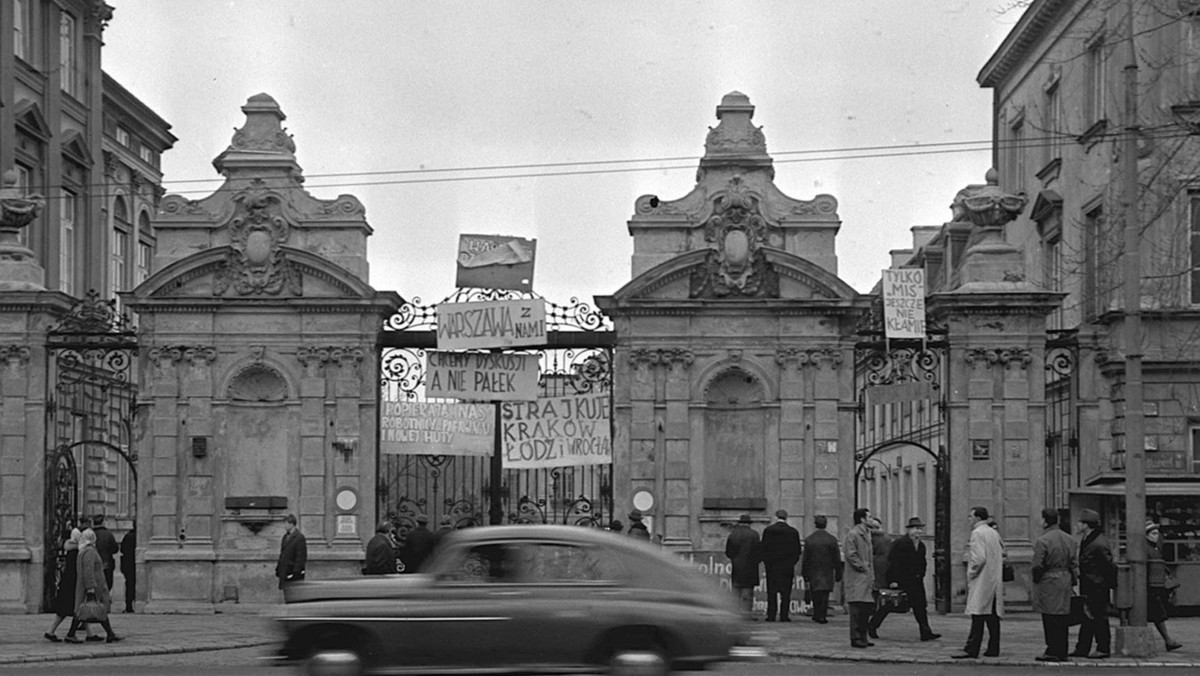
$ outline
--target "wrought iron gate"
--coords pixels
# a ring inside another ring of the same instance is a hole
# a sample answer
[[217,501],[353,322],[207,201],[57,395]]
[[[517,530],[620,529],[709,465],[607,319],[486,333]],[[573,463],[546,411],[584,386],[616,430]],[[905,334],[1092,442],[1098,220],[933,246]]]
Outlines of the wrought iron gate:
[[[869,484],[873,487],[878,468],[884,469],[878,476],[897,476],[902,483],[911,469],[881,462],[878,456],[907,446],[925,452],[934,465],[934,540],[933,545],[935,606],[941,613],[949,612],[951,604],[950,519],[949,433],[946,414],[946,399],[948,376],[946,329],[927,322],[927,337],[923,340],[886,340],[882,327],[882,305],[878,300],[859,328],[855,352],[854,378],[857,401],[854,490],[856,506],[860,506],[860,487]],[[904,513],[901,518],[918,515]]]
[[136,451],[132,440],[136,386],[132,375],[137,353],[137,336],[127,317],[116,311],[115,301],[101,299],[93,289],[47,334],[47,379],[45,494],[45,541],[47,549],[43,605],[48,610],[66,559],[62,547],[64,538],[81,515],[93,513],[129,517],[136,516]]
[[[612,464],[561,467],[535,470],[498,469],[490,457],[446,455],[380,454],[376,505],[379,516],[388,515],[402,530],[414,526],[417,515],[424,514],[436,525],[448,519],[454,528],[503,523],[555,523],[602,527],[612,516]],[[611,422],[612,350],[616,338],[607,319],[598,311],[574,299],[567,307],[546,301],[547,346],[537,350],[504,350],[539,355],[539,389],[542,396],[594,393],[607,393]],[[380,343],[381,392],[390,389],[392,400],[424,400],[425,351],[436,347],[436,305],[422,305],[417,299],[401,307],[385,324]],[[450,303],[537,298],[533,295],[512,291],[460,289],[441,302]]]

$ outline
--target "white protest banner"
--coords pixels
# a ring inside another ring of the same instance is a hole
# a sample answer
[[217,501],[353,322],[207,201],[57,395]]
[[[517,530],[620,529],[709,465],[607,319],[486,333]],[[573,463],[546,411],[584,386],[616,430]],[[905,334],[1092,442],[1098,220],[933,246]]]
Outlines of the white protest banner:
[[531,401],[538,397],[538,359],[536,355],[507,353],[461,352],[428,351],[426,362],[425,395],[430,398],[454,398],[475,401]]
[[387,454],[455,455],[491,456],[494,445],[494,405],[405,401],[389,401],[386,389],[380,416],[380,452]]
[[526,346],[543,346],[546,342],[545,300],[536,298],[464,303],[441,303],[436,306],[437,330],[437,346],[439,350],[487,349]]
[[530,402],[501,404],[501,420],[502,466],[507,469],[523,469],[612,463],[609,394],[588,394],[537,399]]
[[531,292],[536,252],[536,240],[496,235],[473,235],[461,234],[456,259],[456,286],[462,288],[510,289]]
[[925,295],[924,270],[919,268],[904,268],[900,269],[884,269],[882,281],[885,330],[886,338],[913,338],[922,339],[926,338],[925,319]]

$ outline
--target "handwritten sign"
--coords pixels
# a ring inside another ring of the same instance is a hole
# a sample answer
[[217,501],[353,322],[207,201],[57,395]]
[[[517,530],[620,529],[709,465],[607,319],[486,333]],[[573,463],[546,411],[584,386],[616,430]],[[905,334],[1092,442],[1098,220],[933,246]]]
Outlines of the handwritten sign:
[[925,295],[924,270],[917,268],[903,268],[901,269],[884,269],[882,278],[885,332],[886,338],[925,338]]
[[389,401],[385,390],[380,417],[380,452],[387,454],[455,455],[469,455],[486,456],[491,454],[494,446],[494,406],[485,404],[470,404],[406,401]]
[[457,257],[456,286],[463,288],[467,287],[531,291],[537,240],[495,235],[465,235],[460,235]]
[[510,300],[466,303],[442,303],[437,306],[437,345],[440,350],[486,349],[525,346],[540,346],[546,343],[545,301],[541,299]]
[[475,401],[531,401],[538,397],[538,358],[534,355],[505,353],[460,352],[427,351],[425,389],[428,398],[454,398]]
[[538,399],[530,402],[501,404],[501,436],[504,467],[514,469],[540,468],[577,465],[607,464],[612,462],[612,448],[609,399],[608,394],[590,394]]

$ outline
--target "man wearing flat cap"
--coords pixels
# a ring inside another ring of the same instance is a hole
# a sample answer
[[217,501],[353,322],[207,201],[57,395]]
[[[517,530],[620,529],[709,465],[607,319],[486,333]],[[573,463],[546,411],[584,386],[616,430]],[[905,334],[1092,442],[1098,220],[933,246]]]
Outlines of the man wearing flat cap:
[[[892,542],[887,558],[886,582],[890,588],[905,591],[914,618],[918,625],[921,641],[937,640],[941,635],[933,632],[928,621],[926,592],[924,580],[927,568],[926,548],[920,538],[924,533],[925,523],[918,517],[912,517],[908,521],[904,535]],[[869,629],[875,633],[891,610],[888,606],[881,606],[870,622]]]
[[791,593],[794,581],[795,567],[800,558],[801,550],[800,537],[798,531],[787,523],[788,513],[781,509],[775,512],[776,522],[764,529],[761,541],[761,557],[765,568],[767,599],[766,621],[775,621],[778,609],[778,621],[787,622],[791,620],[789,616]]
[[760,540],[758,533],[749,526],[753,522],[748,514],[742,514],[728,536],[725,551],[726,555],[731,561],[731,584],[738,597],[741,609],[749,614],[753,608],[753,589],[760,583],[759,572]]
[[[1077,642],[1071,656],[1082,657],[1107,658],[1111,653],[1111,635],[1108,618],[1108,608],[1110,600],[1110,590],[1116,586],[1116,569],[1110,547],[1100,525],[1100,514],[1094,510],[1082,509],[1079,516],[1081,539],[1078,559],[1079,573],[1079,592],[1085,598],[1086,612],[1080,628]],[[1093,639],[1096,645],[1096,654],[1090,655]]]

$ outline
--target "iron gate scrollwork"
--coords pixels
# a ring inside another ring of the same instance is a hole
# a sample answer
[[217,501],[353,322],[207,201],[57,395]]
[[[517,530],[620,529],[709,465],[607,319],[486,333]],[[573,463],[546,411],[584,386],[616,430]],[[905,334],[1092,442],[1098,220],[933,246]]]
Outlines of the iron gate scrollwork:
[[[393,520],[402,532],[415,527],[418,515],[426,514],[432,526],[448,523],[453,529],[495,523],[553,523],[600,527],[612,516],[612,464],[570,466],[541,469],[504,469],[497,475],[490,456],[397,454],[379,453],[378,512]],[[536,354],[539,361],[539,395],[545,397],[593,393],[607,393],[611,425],[612,349],[615,338],[607,319],[598,311],[574,298],[568,306],[546,301],[547,346],[539,349],[505,349],[509,353]],[[424,305],[417,298],[400,308],[385,324],[381,339],[381,391],[388,400],[423,401],[426,351],[436,348],[436,305]],[[539,298],[532,293],[484,289],[459,289],[441,303],[457,303]]]
[[128,317],[117,310],[115,301],[103,299],[92,289],[46,334],[47,378],[44,542],[47,550],[43,605],[49,609],[66,560],[61,544],[78,518],[87,512],[132,519],[136,516],[137,457],[133,441],[133,423],[137,391],[133,371],[138,349],[137,334]]
[[[927,334],[925,339],[886,339],[883,329],[881,299],[877,300],[858,328],[860,340],[856,343],[854,376],[857,401],[854,493],[856,506],[870,506],[860,496],[860,489],[865,488],[882,502],[886,511],[908,509],[909,513],[883,515],[894,524],[894,530],[902,532],[906,519],[925,511],[920,486],[908,478],[913,468],[901,465],[903,449],[912,448],[933,462],[934,588],[935,606],[941,612],[949,612],[951,603],[950,520],[949,512],[950,484],[948,443],[949,433],[945,408],[948,377],[947,354],[947,329],[926,320]],[[897,463],[883,462],[894,450]],[[895,495],[882,496],[884,488]]]

